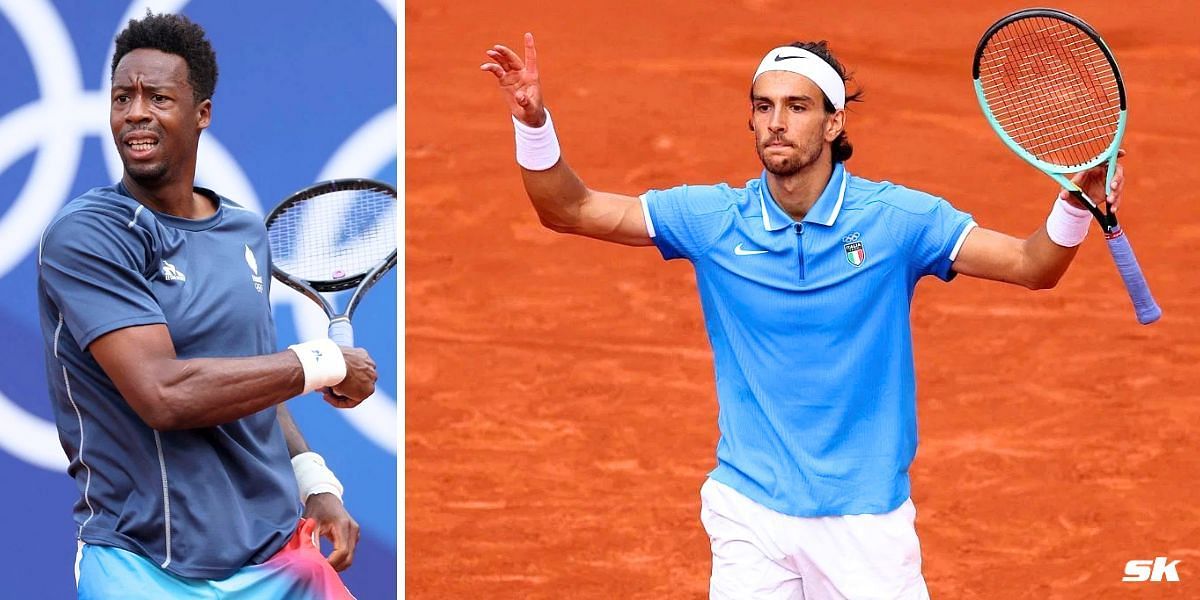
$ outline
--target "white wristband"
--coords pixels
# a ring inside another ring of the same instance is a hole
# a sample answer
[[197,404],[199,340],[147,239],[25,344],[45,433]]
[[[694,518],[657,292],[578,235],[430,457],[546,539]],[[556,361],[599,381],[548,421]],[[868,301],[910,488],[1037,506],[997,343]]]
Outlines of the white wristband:
[[308,393],[317,389],[334,386],[342,381],[346,375],[346,364],[340,348],[334,341],[325,338],[288,346],[298,357],[303,368],[305,379],[304,393]]
[[519,165],[528,170],[537,171],[546,170],[554,166],[560,160],[561,152],[559,144],[548,109],[544,109],[546,113],[546,122],[540,127],[530,127],[513,116],[516,144],[516,159]]
[[292,465],[296,476],[301,503],[305,502],[310,495],[320,493],[330,493],[342,500],[344,489],[342,484],[326,465],[324,459],[319,454],[310,451],[299,454],[291,458]]
[[1087,235],[1092,219],[1091,213],[1087,210],[1078,208],[1061,199],[1056,199],[1054,206],[1046,221],[1046,231],[1051,240],[1058,245],[1066,247],[1074,247],[1079,245]]

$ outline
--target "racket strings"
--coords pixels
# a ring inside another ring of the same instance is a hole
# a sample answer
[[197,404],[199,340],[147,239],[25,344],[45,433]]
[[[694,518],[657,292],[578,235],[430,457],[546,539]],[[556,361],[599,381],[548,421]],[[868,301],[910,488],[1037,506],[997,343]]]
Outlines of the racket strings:
[[997,31],[989,40],[980,60],[980,83],[989,108],[1002,129],[1019,145],[1040,160],[1067,167],[1085,164],[1106,151],[1116,134],[1120,113],[1120,89],[1116,74],[1100,46],[1083,30],[1058,19],[1036,17],[1015,21]]
[[397,204],[395,196],[387,191],[372,188],[326,190],[295,202],[279,212],[267,227],[274,265],[280,270],[306,281],[334,281],[362,276],[384,261],[397,247]]
[[[1078,138],[1091,139],[1105,131],[1105,125],[1111,127],[1119,110],[1103,111],[1103,106],[1081,106],[1076,102],[1064,102],[1063,99],[1082,98],[1086,101],[1090,96],[1094,96],[1094,88],[1089,89],[1076,79],[1074,73],[1067,69],[1047,71],[1040,77],[1028,77],[1020,84],[1026,87],[1014,95],[1011,87],[994,88],[993,95],[999,93],[1009,95],[998,99],[1011,101],[997,103],[1002,112],[999,120],[1004,127],[1018,133],[1033,146],[1041,148],[1054,142],[1045,136],[1049,132],[1060,132],[1063,126],[1069,127],[1067,134]],[[1102,92],[1116,91],[1115,85],[1106,90],[1100,87]]]
[[[995,85],[985,85],[986,89],[994,91],[1025,94],[1025,99],[1041,106],[1066,112],[1075,107],[1067,103],[1052,101],[1063,99],[1062,95],[1054,96],[1054,83],[1061,82],[1071,87],[1070,91],[1078,93],[1085,84],[1096,81],[1095,77],[1080,78],[1081,71],[1085,70],[1091,75],[1107,70],[1107,62],[1103,54],[1090,38],[1078,30],[1069,30],[1078,36],[1069,42],[1058,41],[1058,52],[1045,52],[1046,42],[1056,32],[1050,28],[1042,28],[1032,32],[1032,36],[1027,33],[1008,39],[1001,38],[994,46],[996,50],[1005,52],[1004,60],[1010,61],[1001,65],[981,65],[981,69],[1000,76]],[[1005,33],[1011,33],[1011,29],[1028,21],[1022,21],[1013,24]],[[1116,83],[1113,77],[1110,89],[1117,90]],[[1010,52],[1018,55],[1017,61],[1013,62]],[[1078,63],[1079,58],[1085,63],[1083,70]],[[1030,92],[1043,92],[1031,97]]]

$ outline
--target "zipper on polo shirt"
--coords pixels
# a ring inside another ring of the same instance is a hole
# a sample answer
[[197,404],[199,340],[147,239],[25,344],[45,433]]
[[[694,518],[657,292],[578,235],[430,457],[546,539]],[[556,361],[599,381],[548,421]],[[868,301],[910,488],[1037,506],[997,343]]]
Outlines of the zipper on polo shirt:
[[803,282],[805,278],[804,255],[802,239],[803,233],[803,223],[795,223],[793,227],[796,235],[798,255],[798,265],[799,281]]

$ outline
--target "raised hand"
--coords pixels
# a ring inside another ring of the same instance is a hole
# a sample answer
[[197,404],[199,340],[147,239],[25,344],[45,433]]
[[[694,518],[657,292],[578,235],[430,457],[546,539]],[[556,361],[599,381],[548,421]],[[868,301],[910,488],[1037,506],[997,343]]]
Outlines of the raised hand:
[[481,65],[481,70],[490,72],[496,76],[500,88],[513,116],[530,127],[540,127],[545,123],[546,117],[541,91],[537,62],[537,57],[532,33],[524,33],[524,60],[513,51],[504,45],[496,45],[485,53],[491,61]]
[[[1123,167],[1119,162],[1114,172],[1112,183],[1108,190],[1104,188],[1107,174],[1107,162],[1090,169],[1073,175],[1071,181],[1080,187],[1086,195],[1103,208],[1102,202],[1107,200],[1110,212],[1118,210],[1123,194],[1123,189],[1125,180]],[[1061,190],[1058,197],[1080,208],[1086,208],[1065,190]],[[1124,157],[1126,153],[1124,149],[1119,149],[1118,157]]]

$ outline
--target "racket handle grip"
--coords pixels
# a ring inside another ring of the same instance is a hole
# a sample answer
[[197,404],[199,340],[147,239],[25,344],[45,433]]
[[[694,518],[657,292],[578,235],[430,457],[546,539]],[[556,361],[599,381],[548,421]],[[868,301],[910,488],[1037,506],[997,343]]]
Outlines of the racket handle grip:
[[1133,302],[1138,321],[1143,325],[1153,323],[1161,317],[1162,312],[1152,296],[1145,278],[1126,236],[1119,226],[1106,235],[1108,246],[1129,294]]
[[354,336],[352,327],[348,319],[336,319],[331,321],[328,330],[328,337],[340,346],[350,347],[354,347]]

